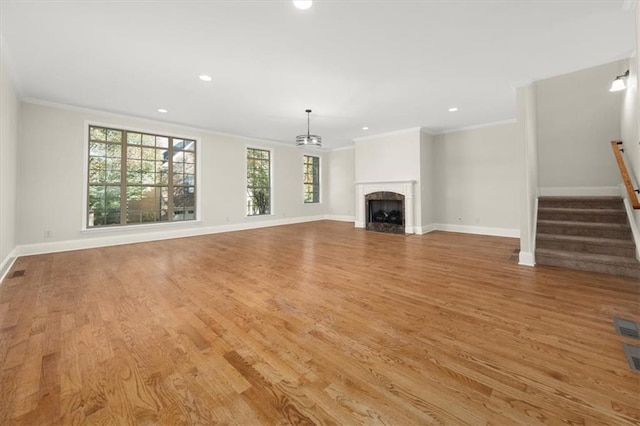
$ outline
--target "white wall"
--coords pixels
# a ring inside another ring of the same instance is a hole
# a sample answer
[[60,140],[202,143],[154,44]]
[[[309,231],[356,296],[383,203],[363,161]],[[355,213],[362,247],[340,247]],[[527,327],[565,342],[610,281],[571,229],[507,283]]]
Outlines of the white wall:
[[16,229],[17,209],[16,211],[18,134],[19,124],[19,101],[10,77],[7,72],[5,61],[1,59],[0,64],[0,276],[1,278],[10,264],[13,256],[12,252],[16,246]]
[[625,61],[615,62],[536,82],[537,115],[538,177],[542,195],[549,194],[549,189],[570,188],[613,188],[619,184],[620,178],[610,146],[610,141],[620,139],[620,128],[622,93],[612,93],[608,91],[612,81],[622,68],[626,69]]
[[353,146],[349,148],[332,151],[328,157],[328,166],[326,163],[324,169],[328,176],[328,202],[329,214],[334,219],[355,220],[355,158],[355,150]]
[[[216,134],[161,123],[92,111],[23,102],[21,106],[18,207],[20,214],[18,222],[18,244],[25,248],[23,253],[65,249],[211,232],[323,218],[328,210],[327,203],[303,204],[303,151],[291,146]],[[112,230],[81,231],[83,199],[84,134],[87,120],[108,125],[152,131],[170,135],[197,138],[200,142],[198,154],[200,158],[199,185],[201,204],[201,222],[166,224],[132,228],[128,227]],[[245,150],[247,146],[272,149],[273,179],[272,216],[245,217]],[[327,173],[322,172],[321,199],[327,199]],[[328,157],[326,153],[318,151],[306,151],[312,155],[320,156],[322,165]],[[44,239],[45,230],[51,231],[53,239]]]
[[[640,92],[639,88],[640,84],[640,76],[639,72],[640,64],[640,59],[638,56],[640,44],[640,6],[636,6],[636,33],[637,43],[634,57],[629,60],[627,66],[630,72],[629,78],[627,80],[627,88],[623,96],[621,124],[621,137],[624,144],[625,154],[625,159],[635,185],[640,185]],[[636,225],[640,225],[640,210],[635,210],[634,213]]]
[[421,184],[420,188],[422,224],[421,234],[431,231],[436,220],[436,188],[438,185],[436,174],[436,168],[437,162],[435,156],[435,137],[425,132],[421,132],[420,137],[420,180]]
[[434,138],[435,174],[435,217],[439,229],[495,234],[496,235],[517,236],[519,225],[518,196],[518,179],[516,133],[516,123],[508,123],[438,135]]
[[416,181],[414,185],[414,227],[418,228],[422,226],[420,185],[421,173],[420,151],[421,135],[420,127],[382,135],[378,135],[355,140],[355,182],[375,182]]

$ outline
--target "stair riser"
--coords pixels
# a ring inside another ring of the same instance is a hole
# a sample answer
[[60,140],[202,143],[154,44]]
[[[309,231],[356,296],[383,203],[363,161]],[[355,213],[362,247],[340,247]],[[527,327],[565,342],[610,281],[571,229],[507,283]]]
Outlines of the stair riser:
[[631,241],[632,238],[630,230],[626,228],[620,229],[607,229],[584,227],[575,227],[551,224],[542,224],[538,224],[537,232],[541,233],[550,234],[568,235],[601,238],[617,239]]
[[627,224],[626,212],[614,213],[600,213],[596,214],[590,213],[585,213],[579,210],[572,212],[553,212],[540,210],[537,217],[542,220],[573,221],[580,222],[603,223],[608,223]]
[[568,241],[544,240],[536,240],[536,247],[542,249],[561,250],[571,252],[599,254],[632,258],[635,258],[635,249],[632,247],[619,247],[611,245],[602,245],[589,243]]
[[622,209],[624,212],[624,203],[620,200],[559,200],[539,199],[539,207],[560,208],[573,208],[578,209],[582,208],[591,209]]
[[634,268],[590,262],[585,262],[574,260],[560,259],[542,255],[536,255],[536,263],[540,265],[544,265],[561,267],[579,270],[602,273],[640,279],[640,269]]

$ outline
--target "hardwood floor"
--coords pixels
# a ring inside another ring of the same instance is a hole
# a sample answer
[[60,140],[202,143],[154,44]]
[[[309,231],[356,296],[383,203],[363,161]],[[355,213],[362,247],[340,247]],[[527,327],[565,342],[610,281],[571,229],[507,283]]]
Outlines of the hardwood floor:
[[615,334],[612,316],[640,320],[640,282],[632,279],[549,267],[521,268],[511,257],[518,240],[436,232],[421,236],[379,234],[354,229],[352,224],[327,221],[223,234],[19,258],[11,271],[25,270],[24,276],[5,279],[0,288],[0,424],[270,424],[445,424],[594,424],[623,425],[640,424],[640,373],[630,371],[622,352],[622,342],[635,343]]

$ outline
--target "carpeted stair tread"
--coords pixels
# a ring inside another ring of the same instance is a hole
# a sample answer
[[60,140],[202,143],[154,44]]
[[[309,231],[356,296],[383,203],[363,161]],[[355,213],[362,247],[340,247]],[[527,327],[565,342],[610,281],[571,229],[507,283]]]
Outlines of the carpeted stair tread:
[[537,236],[538,240],[547,240],[571,242],[578,242],[592,244],[600,244],[604,245],[635,248],[635,244],[630,240],[626,240],[605,238],[581,236],[554,234],[539,233]]
[[630,231],[630,226],[627,224],[609,223],[589,222],[572,221],[556,220],[552,220],[540,219],[537,224],[550,225],[554,225],[570,227],[588,227],[596,229],[629,229]]
[[622,204],[620,208],[586,208],[564,207],[539,207],[538,212],[539,220],[571,221],[584,223],[585,222],[610,223],[627,224],[627,216]]
[[624,208],[622,197],[575,197],[547,196],[545,197],[539,197],[538,201],[539,207],[554,207],[600,209]]
[[602,214],[610,214],[612,215],[623,214],[627,215],[624,209],[614,208],[588,208],[566,207],[539,207],[539,211],[542,211],[554,213],[572,213],[595,214],[593,215]]
[[574,253],[554,250],[538,249],[536,252],[536,262],[541,265],[560,267],[607,274],[612,275],[623,276],[640,279],[640,263],[634,258],[618,258],[614,256],[598,255],[586,255],[583,253]]
[[637,259],[624,257],[597,254],[583,253],[577,253],[558,250],[542,249],[536,249],[536,255],[545,256],[549,256],[557,259],[576,260],[585,262],[612,265],[616,265],[626,267],[636,267],[640,272],[640,264]]

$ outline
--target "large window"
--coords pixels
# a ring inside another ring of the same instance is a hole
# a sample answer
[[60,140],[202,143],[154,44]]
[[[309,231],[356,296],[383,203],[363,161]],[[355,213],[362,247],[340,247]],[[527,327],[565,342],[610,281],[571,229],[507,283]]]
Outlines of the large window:
[[318,157],[304,155],[304,203],[318,203],[320,200],[320,158]]
[[196,218],[196,141],[133,131],[95,126],[89,126],[88,193],[87,227],[193,220]]
[[247,216],[270,214],[271,210],[270,163],[270,151],[250,148],[247,148]]

